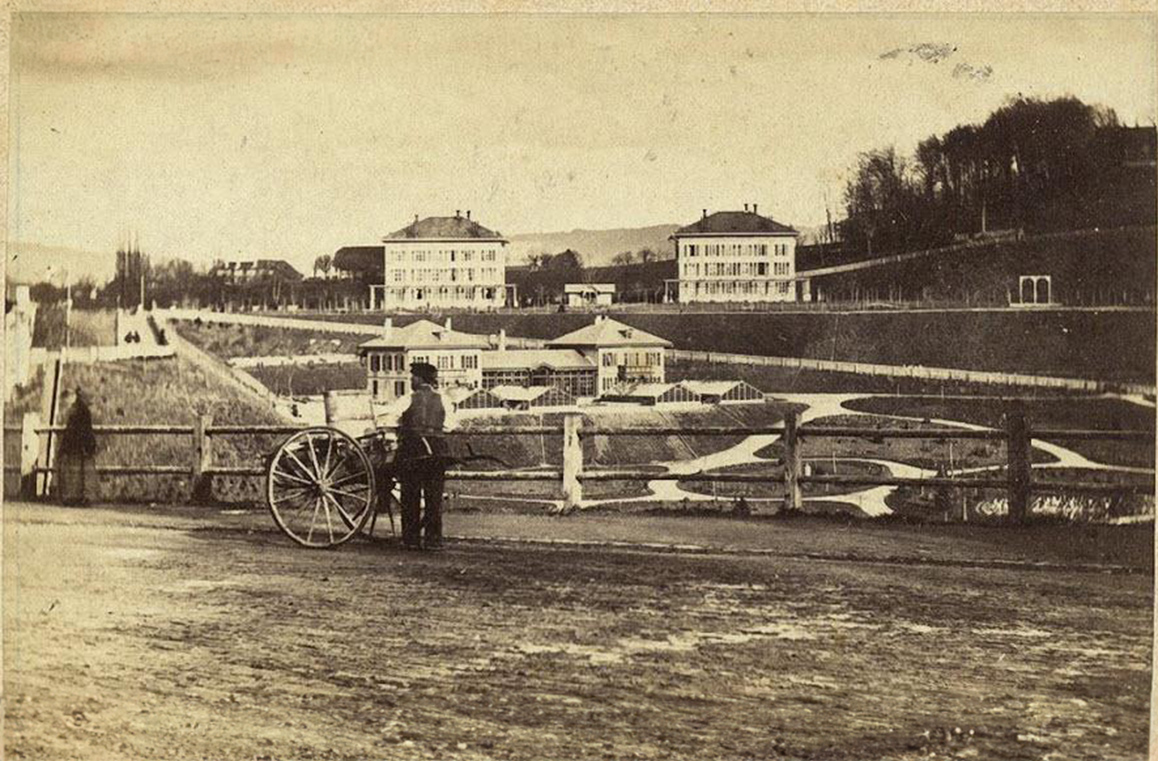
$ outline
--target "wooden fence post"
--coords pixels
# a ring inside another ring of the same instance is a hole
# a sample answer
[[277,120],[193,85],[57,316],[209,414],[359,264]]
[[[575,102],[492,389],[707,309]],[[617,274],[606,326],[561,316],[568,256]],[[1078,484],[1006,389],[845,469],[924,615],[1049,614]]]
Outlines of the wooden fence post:
[[192,500],[197,504],[206,504],[212,500],[212,477],[207,473],[212,465],[212,451],[211,440],[206,430],[212,425],[212,417],[207,415],[200,415],[193,428]]
[[785,488],[784,511],[798,511],[802,509],[802,493],[799,481],[802,471],[802,458],[799,439],[800,411],[792,411],[785,417],[784,454],[784,482]]
[[582,487],[578,477],[581,473],[583,456],[579,432],[582,422],[581,414],[569,413],[564,416],[563,464],[562,486],[564,505],[564,510],[576,509],[580,505],[582,498]]
[[1014,404],[1006,415],[1007,468],[1008,472],[1008,520],[1014,523],[1025,523],[1029,516],[1031,465],[1031,442],[1029,429],[1024,410],[1020,404]]
[[40,415],[35,412],[25,412],[22,419],[21,439],[20,478],[20,494],[25,498],[36,496],[36,483],[38,479],[35,470],[40,454],[40,444],[39,435],[36,430],[40,425]]

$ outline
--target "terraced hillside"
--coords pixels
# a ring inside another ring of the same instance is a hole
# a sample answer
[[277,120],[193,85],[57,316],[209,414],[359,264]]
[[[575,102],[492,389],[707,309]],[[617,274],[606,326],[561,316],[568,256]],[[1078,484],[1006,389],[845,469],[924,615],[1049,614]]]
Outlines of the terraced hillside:
[[[978,370],[1034,374],[1154,384],[1156,323],[1152,310],[1080,310],[922,311],[826,313],[612,313],[614,319],[669,339],[679,349]],[[454,314],[455,329],[491,335],[504,328],[509,335],[545,339],[557,337],[592,321],[590,314]],[[381,322],[382,315],[338,315],[339,321]],[[400,326],[420,317],[405,314],[394,319]],[[430,319],[442,320],[444,316],[431,314]]]

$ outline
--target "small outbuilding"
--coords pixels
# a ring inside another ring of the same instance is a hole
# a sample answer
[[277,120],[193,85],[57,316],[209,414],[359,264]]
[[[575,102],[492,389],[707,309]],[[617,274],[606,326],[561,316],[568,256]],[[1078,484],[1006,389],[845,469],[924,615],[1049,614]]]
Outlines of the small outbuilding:
[[632,403],[651,407],[660,404],[684,403],[701,401],[697,393],[679,384],[673,383],[643,383],[632,386],[628,385],[621,385],[602,397],[604,401]]
[[490,390],[484,389],[476,389],[469,395],[457,402],[458,408],[464,410],[487,409],[504,409],[503,400],[493,394]]
[[744,381],[738,380],[685,380],[678,384],[697,396],[701,401],[708,404],[745,403],[764,402],[764,392]]
[[533,408],[554,407],[567,407],[575,404],[575,397],[558,387],[552,386],[497,386],[490,389],[490,394],[499,400],[503,408],[514,410],[528,410]]
[[568,307],[612,306],[616,289],[615,284],[595,284],[581,283],[579,284],[565,284],[564,288],[565,302]]

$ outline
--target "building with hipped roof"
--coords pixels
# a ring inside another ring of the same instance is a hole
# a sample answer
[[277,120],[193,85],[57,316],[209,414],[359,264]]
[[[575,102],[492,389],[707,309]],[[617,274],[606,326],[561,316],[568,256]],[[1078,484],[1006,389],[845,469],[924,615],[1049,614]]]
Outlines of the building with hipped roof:
[[438,368],[441,386],[476,388],[482,384],[480,353],[490,348],[488,337],[453,330],[450,318],[442,326],[428,320],[420,320],[401,327],[394,327],[391,318],[386,318],[381,336],[359,345],[357,351],[366,369],[367,389],[374,401],[393,401],[410,393],[411,364],[421,362],[431,364]]
[[509,301],[506,282],[506,246],[510,242],[498,232],[487,228],[472,220],[469,209],[464,217],[458,210],[453,217],[430,217],[420,219],[383,237],[383,284],[371,286],[371,309],[412,310],[458,308],[488,309],[501,307]]
[[561,393],[548,398],[589,399],[601,396],[621,383],[664,382],[664,350],[672,345],[667,340],[601,315],[591,324],[549,342],[545,348],[508,349],[503,330],[495,338],[453,330],[450,318],[441,326],[426,319],[396,328],[390,318],[385,320],[382,336],[360,344],[357,351],[366,369],[367,389],[375,402],[392,402],[410,393],[410,365],[425,361],[438,367],[441,386],[449,390],[458,388],[490,390],[500,387],[557,388]]
[[807,300],[808,294],[798,293],[795,263],[798,232],[793,228],[758,214],[756,203],[742,211],[722,211],[709,214],[705,208],[701,220],[677,230],[670,238],[674,243],[677,261],[677,279],[666,283],[665,297],[684,303],[717,302],[761,302]]
[[553,349],[573,349],[596,364],[596,396],[603,396],[620,383],[663,383],[665,376],[665,349],[672,347],[670,341],[602,315],[591,324],[548,342],[547,347]]

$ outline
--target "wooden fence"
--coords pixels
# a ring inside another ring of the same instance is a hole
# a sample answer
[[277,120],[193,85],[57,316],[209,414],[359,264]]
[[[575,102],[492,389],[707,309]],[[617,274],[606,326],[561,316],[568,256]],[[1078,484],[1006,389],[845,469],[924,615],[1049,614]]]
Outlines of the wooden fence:
[[[562,435],[563,441],[561,469],[475,471],[451,470],[447,478],[469,481],[543,481],[559,483],[559,496],[567,507],[580,505],[584,483],[607,482],[690,481],[732,483],[780,483],[786,510],[802,508],[802,485],[943,487],[1005,490],[1008,496],[1010,518],[1018,522],[1027,518],[1032,492],[1073,492],[1102,495],[1153,493],[1153,483],[1113,484],[1076,481],[1036,481],[1032,479],[1031,451],[1033,438],[1052,441],[1093,440],[1154,442],[1152,431],[1070,430],[1031,430],[1024,415],[1009,415],[1004,430],[906,429],[801,425],[799,413],[790,414],[782,425],[755,427],[684,427],[614,428],[583,426],[581,414],[566,414],[562,426],[518,426],[450,432],[447,436],[476,438],[517,435]],[[869,439],[993,440],[1006,442],[1005,477],[962,477],[944,476],[916,478],[869,475],[817,475],[805,473],[801,448],[803,438],[858,437]],[[779,435],[784,450],[782,478],[772,479],[767,475],[731,473],[658,473],[627,469],[584,469],[582,439],[598,436],[641,437],[682,435],[707,436]],[[188,436],[193,444],[191,461],[172,465],[99,465],[96,473],[111,476],[148,475],[189,477],[196,500],[211,498],[214,476],[265,476],[264,462],[245,466],[223,466],[214,463],[213,442],[216,437],[292,434],[302,426],[215,426],[210,417],[201,417],[195,425],[96,425],[97,436],[144,435]],[[6,476],[19,474],[25,495],[43,495],[56,466],[41,460],[48,439],[64,430],[62,426],[40,426],[37,415],[29,413],[20,427],[5,429],[9,436],[20,436],[21,455],[18,463],[5,461]]]

